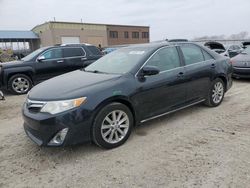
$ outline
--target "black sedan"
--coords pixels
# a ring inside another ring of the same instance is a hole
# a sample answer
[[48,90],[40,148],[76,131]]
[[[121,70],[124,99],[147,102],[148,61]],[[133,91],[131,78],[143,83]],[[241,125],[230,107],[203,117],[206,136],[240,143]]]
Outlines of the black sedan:
[[33,141],[39,145],[48,146],[62,146],[91,141],[104,148],[113,148],[121,145],[127,140],[131,132],[132,127],[141,123],[202,102],[213,107],[217,106],[222,102],[225,92],[232,86],[232,66],[227,58],[220,55],[206,48],[193,43],[165,43],[144,44],[126,47],[109,54],[84,69],[65,74],[51,79],[36,86],[29,92],[27,99],[23,107],[24,128],[26,133]]
[[231,60],[233,67],[233,77],[236,78],[250,78],[250,47],[246,47],[245,50],[238,55],[231,59]]

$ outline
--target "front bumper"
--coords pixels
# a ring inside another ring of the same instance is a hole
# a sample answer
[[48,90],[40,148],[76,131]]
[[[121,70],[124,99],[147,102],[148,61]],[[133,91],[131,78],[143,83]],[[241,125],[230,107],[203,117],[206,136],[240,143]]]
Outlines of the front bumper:
[[37,113],[31,112],[26,108],[26,104],[24,104],[23,109],[23,116],[24,124],[23,124],[25,132],[30,139],[40,146],[56,146],[48,143],[53,139],[55,135],[63,129],[68,128],[68,131],[66,136],[64,142],[57,146],[75,145],[80,143],[89,142],[91,139],[91,127],[92,117],[90,112],[80,108],[76,109],[70,111],[55,115],[44,113],[39,112]]
[[233,67],[233,77],[238,78],[250,78],[250,68],[246,67]]

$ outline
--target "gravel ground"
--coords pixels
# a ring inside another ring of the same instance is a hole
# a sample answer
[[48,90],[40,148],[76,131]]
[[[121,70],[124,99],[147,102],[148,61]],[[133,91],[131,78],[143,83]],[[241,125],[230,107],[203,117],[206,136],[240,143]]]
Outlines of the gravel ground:
[[210,187],[231,187],[244,188],[249,187],[250,182],[250,85],[249,81],[235,81],[233,87],[226,95],[222,104],[216,108],[211,108],[201,105],[195,106],[147,123],[135,128],[128,141],[121,147],[111,150],[104,150],[90,144],[86,144],[72,147],[60,148],[42,148],[37,146],[27,138],[22,127],[22,119],[20,110],[26,96],[7,96],[5,101],[0,103],[0,187],[95,187],[122,187],[126,188],[133,187]]

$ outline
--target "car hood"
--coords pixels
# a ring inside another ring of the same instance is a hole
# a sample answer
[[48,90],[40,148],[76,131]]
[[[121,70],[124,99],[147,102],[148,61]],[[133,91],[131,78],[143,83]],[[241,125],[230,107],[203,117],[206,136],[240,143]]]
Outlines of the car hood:
[[97,89],[99,85],[101,87],[105,87],[105,85],[110,85],[122,75],[106,74],[94,73],[86,72],[79,70],[77,70],[51,79],[41,83],[36,86],[29,92],[28,97],[29,99],[34,100],[46,101],[57,100],[62,100],[86,96],[90,93],[93,94],[93,91],[90,89]]
[[233,66],[242,67],[250,67],[250,55],[246,54],[240,54],[231,59],[233,64]]
[[211,42],[207,42],[203,45],[213,50],[214,49],[218,50],[218,49],[226,51],[225,50],[225,46],[224,48],[223,44],[216,42],[215,42],[209,41]]
[[9,62],[1,63],[0,66],[5,68],[12,67],[17,67],[22,66],[24,61],[11,61]]

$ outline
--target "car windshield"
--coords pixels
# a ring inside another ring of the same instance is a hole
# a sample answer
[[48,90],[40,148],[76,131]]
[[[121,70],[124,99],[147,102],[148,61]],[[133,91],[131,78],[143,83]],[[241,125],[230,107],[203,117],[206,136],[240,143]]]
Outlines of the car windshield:
[[37,50],[33,52],[21,59],[21,60],[26,61],[30,61],[31,60],[45,49],[47,48],[45,47],[43,48],[37,49]]
[[134,47],[136,48],[123,48],[113,52],[101,58],[86,68],[85,71],[90,72],[100,73],[117,74],[123,74],[128,72],[132,70],[147,54],[150,50],[150,48]]

